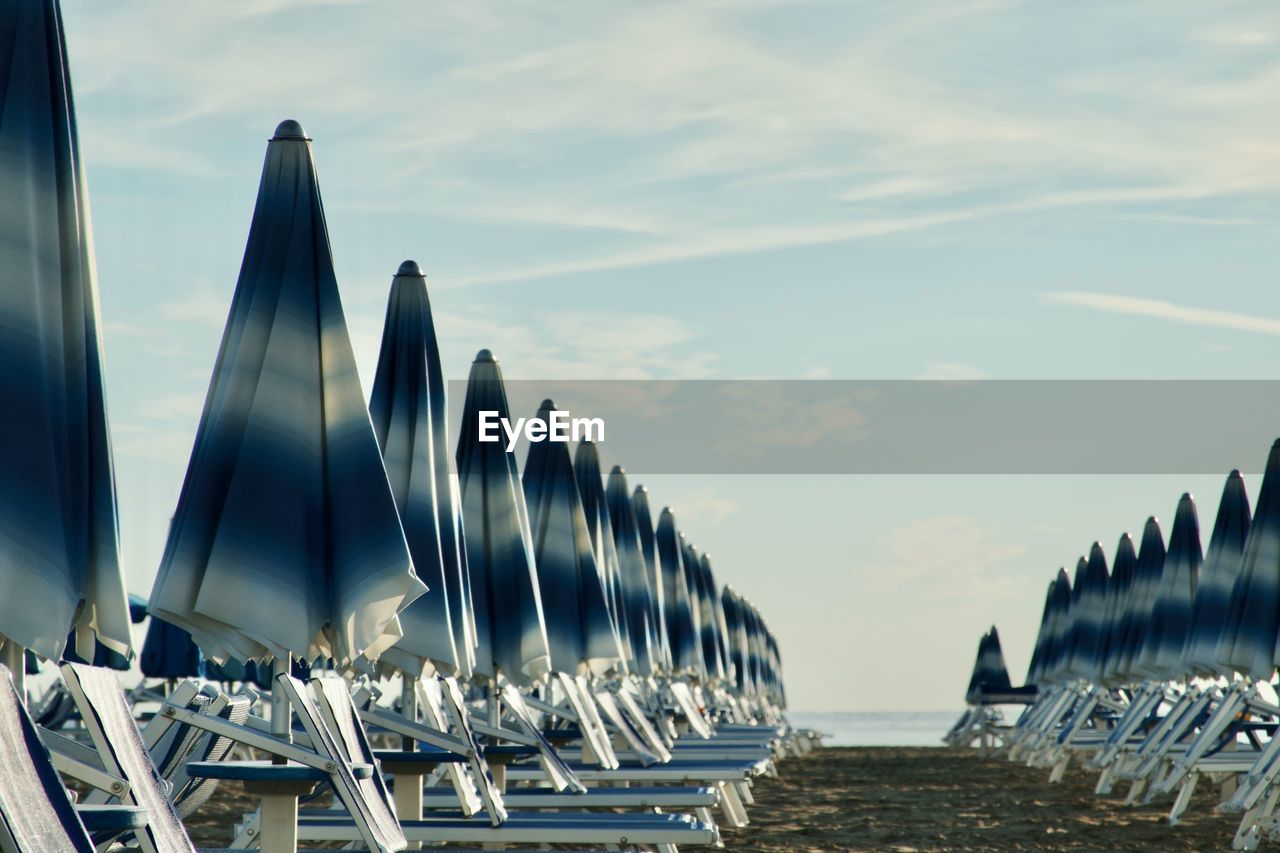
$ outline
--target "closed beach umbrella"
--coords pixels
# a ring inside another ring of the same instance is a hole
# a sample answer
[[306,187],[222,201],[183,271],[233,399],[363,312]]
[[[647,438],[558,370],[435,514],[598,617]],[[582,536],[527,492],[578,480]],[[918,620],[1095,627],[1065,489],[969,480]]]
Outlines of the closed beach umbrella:
[[1102,671],[1104,681],[1123,683],[1127,681],[1127,673],[1124,669],[1124,646],[1123,619],[1130,601],[1136,567],[1136,554],[1131,537],[1125,532],[1118,542],[1112,568],[1111,582],[1108,591],[1107,619],[1105,625],[1107,640],[1107,652]]
[[1166,552],[1162,530],[1155,516],[1147,518],[1139,546],[1130,595],[1130,605],[1123,619],[1124,641],[1123,656],[1119,671],[1125,674],[1130,682],[1144,678],[1139,666],[1143,649],[1148,641],[1154,607],[1164,567]]
[[704,602],[703,586],[701,582],[701,554],[682,532],[680,536],[683,552],[683,569],[694,618],[695,635],[698,639],[701,668],[700,678],[708,681],[721,679],[724,675],[714,638],[715,624],[710,618]]
[[649,676],[659,671],[657,639],[652,620],[653,609],[646,562],[642,552],[639,528],[624,470],[619,466],[613,466],[606,485],[606,498],[618,562],[619,576],[626,608],[631,647],[635,655],[631,670],[642,676]]
[[492,679],[501,674],[517,684],[528,684],[551,670],[550,659],[527,509],[514,457],[501,441],[480,441],[481,411],[493,419],[509,419],[509,409],[499,365],[489,350],[480,350],[470,370],[456,456],[465,536],[465,546],[478,640],[474,668],[476,674]]
[[1267,462],[1242,560],[1242,569],[1232,598],[1240,603],[1238,622],[1235,626],[1229,652],[1223,656],[1223,662],[1242,675],[1262,679],[1269,679],[1274,669],[1275,646],[1277,641],[1277,627],[1280,622],[1280,440],[1272,446]]
[[97,288],[87,186],[81,162],[61,16],[54,0],[0,1],[0,401],[0,643],[6,645],[5,658],[21,688],[24,646],[46,659],[59,660],[71,631],[80,654],[93,657],[96,641],[125,658],[131,654],[128,612],[119,566],[116,497],[104,391]]
[[993,625],[989,632],[983,635],[980,640],[971,679],[966,694],[966,701],[974,705],[980,700],[984,692],[1008,692],[1012,689],[997,629]]
[[583,441],[578,444],[574,455],[573,466],[588,528],[595,553],[596,564],[601,573],[615,628],[621,643],[624,656],[624,664],[629,668],[640,652],[633,647],[633,637],[629,623],[625,590],[621,578],[619,563],[597,446],[593,442]]
[[1073,593],[1070,577],[1064,568],[1060,568],[1055,578],[1053,596],[1053,613],[1051,617],[1042,674],[1043,680],[1049,683],[1058,683],[1065,680],[1064,660],[1068,645],[1070,625],[1070,612]]
[[701,674],[704,670],[701,659],[701,644],[687,586],[684,579],[684,559],[682,543],[672,511],[665,507],[660,514],[655,536],[659,563],[663,571],[663,585],[666,596],[666,622],[674,672],[686,674]]
[[1190,669],[1202,675],[1220,674],[1224,671],[1218,660],[1218,644],[1229,618],[1232,590],[1239,575],[1244,548],[1251,521],[1251,512],[1243,478],[1238,470],[1233,470],[1228,476],[1224,486],[1210,540],[1200,574],[1193,609],[1193,625],[1186,649],[1185,662]]
[[641,551],[646,566],[650,596],[650,621],[656,642],[654,652],[657,667],[666,672],[670,671],[672,663],[666,619],[665,591],[663,585],[663,576],[656,545],[656,540],[647,489],[643,486],[637,486],[632,495],[632,504],[636,519]]
[[1077,676],[1088,679],[1095,679],[1099,674],[1101,661],[1100,656],[1105,650],[1102,646],[1105,642],[1104,625],[1108,579],[1108,571],[1105,555],[1099,543],[1093,542],[1082,576],[1078,573],[1077,587],[1080,591],[1079,608],[1075,623],[1075,638],[1073,642],[1071,671]]
[[[714,653],[718,658],[721,677],[726,678],[730,677],[732,669],[725,638],[727,627],[720,597],[717,593],[718,587],[708,554],[704,553],[700,558],[699,583],[705,639],[709,624]],[[707,645],[704,638],[704,651]]]
[[424,277],[416,261],[404,261],[392,281],[380,351],[369,404],[371,418],[416,573],[429,589],[399,614],[404,636],[383,654],[382,662],[418,677],[425,662],[448,675],[470,672],[472,650],[468,632],[470,602],[462,583],[462,562],[447,436],[446,392],[435,330]]
[[169,679],[205,677],[204,656],[188,632],[153,616],[150,622],[142,648],[140,663],[142,674],[147,677]]
[[1190,493],[1184,493],[1180,500],[1175,515],[1152,616],[1148,641],[1144,644],[1137,668],[1149,677],[1164,680],[1185,675],[1181,668],[1183,650],[1190,629],[1195,587],[1202,558],[1198,519],[1194,502]]
[[345,666],[362,655],[374,660],[402,636],[397,613],[426,589],[415,574],[359,381],[339,296],[310,142],[298,122],[284,121],[270,141],[241,271],[177,508],[151,598],[151,613],[188,631],[213,659],[326,658]]
[[743,611],[743,604],[730,587],[726,585],[723,590],[721,596],[728,631],[726,638],[732,669],[732,681],[739,695],[747,695],[753,691],[749,681],[746,660],[746,626]]
[[[529,515],[551,670],[575,675],[583,665],[599,676],[618,666],[624,655],[610,615],[604,586],[598,568],[567,446],[564,442],[543,441],[530,443],[523,476],[523,492]],[[548,422],[555,405],[547,399],[540,408],[537,416]]]

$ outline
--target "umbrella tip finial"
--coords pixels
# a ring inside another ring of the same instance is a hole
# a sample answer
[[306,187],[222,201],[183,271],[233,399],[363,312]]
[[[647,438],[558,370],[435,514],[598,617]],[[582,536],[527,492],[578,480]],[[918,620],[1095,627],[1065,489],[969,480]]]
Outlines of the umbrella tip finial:
[[476,362],[496,362],[496,359],[488,348],[482,349],[477,353],[475,359]]
[[397,276],[406,276],[425,277],[417,262],[413,260],[406,260],[398,267]]
[[614,465],[611,470],[611,474],[625,474],[625,469],[620,465]]
[[1238,468],[1236,469],[1232,469],[1228,476],[1230,480],[1231,479],[1242,478],[1242,474]]
[[1193,497],[1192,493],[1188,492],[1184,492],[1180,499],[1181,502],[1192,501]]
[[302,126],[298,121],[291,119],[286,119],[278,124],[272,140],[292,139],[299,140],[309,140]]
[[555,410],[555,405],[553,401],[549,398],[543,400],[539,408],[541,410]]

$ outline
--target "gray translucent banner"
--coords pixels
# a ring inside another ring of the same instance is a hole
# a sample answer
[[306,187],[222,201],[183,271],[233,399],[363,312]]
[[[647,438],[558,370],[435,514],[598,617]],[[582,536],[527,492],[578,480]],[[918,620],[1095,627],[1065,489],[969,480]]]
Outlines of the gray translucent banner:
[[[577,417],[601,418],[605,423],[604,458],[638,474],[1186,474],[1260,471],[1270,445],[1280,433],[1280,381],[1060,381],[804,380],[601,381],[522,380],[506,382],[512,417],[533,417],[544,397]],[[465,381],[453,381],[449,388],[455,434],[465,393]],[[522,437],[515,451],[522,460],[529,444]]]

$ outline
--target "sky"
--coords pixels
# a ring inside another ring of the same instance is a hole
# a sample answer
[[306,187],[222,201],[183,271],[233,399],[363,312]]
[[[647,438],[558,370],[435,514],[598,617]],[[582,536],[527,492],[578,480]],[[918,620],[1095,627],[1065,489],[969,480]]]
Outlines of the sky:
[[[1280,157],[1280,10],[1245,3],[781,2],[576,3],[265,0],[176,6],[164,0],[62,0],[96,240],[125,570],[131,590],[146,594],[156,571],[240,265],[267,139],[281,118],[298,118],[312,137],[340,285],[362,378],[371,380],[391,274],[409,257],[427,272],[448,377],[462,380],[477,349],[492,348],[510,379],[1185,379],[1278,378]],[[998,624],[1015,682],[1025,669],[1048,581],[1098,539],[1108,548],[1152,514],[1168,520],[1182,491],[1195,492],[1207,538],[1223,477],[1205,476],[653,476],[645,482],[733,586],[758,603],[780,639],[793,708],[812,710],[958,709],[981,632]],[[1259,472],[1268,447],[1240,447],[1239,467]]]

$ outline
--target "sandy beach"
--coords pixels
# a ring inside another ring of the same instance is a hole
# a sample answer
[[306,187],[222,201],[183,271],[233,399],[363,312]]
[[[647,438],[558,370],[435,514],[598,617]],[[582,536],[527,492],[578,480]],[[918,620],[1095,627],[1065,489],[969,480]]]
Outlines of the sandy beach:
[[[1234,818],[1212,814],[1216,791],[1203,785],[1180,827],[1169,827],[1165,820],[1167,804],[1126,809],[1117,797],[1102,799],[1093,795],[1094,775],[1075,769],[1061,785],[1047,785],[1047,771],[1030,769],[998,759],[984,759],[975,752],[925,748],[830,748],[780,764],[780,778],[760,780],[755,787],[756,804],[749,809],[753,825],[743,830],[724,830],[726,849],[733,851],[991,850],[1223,850],[1235,829]],[[188,823],[200,847],[228,843],[230,822],[251,804],[235,793],[236,786],[227,786]]]

